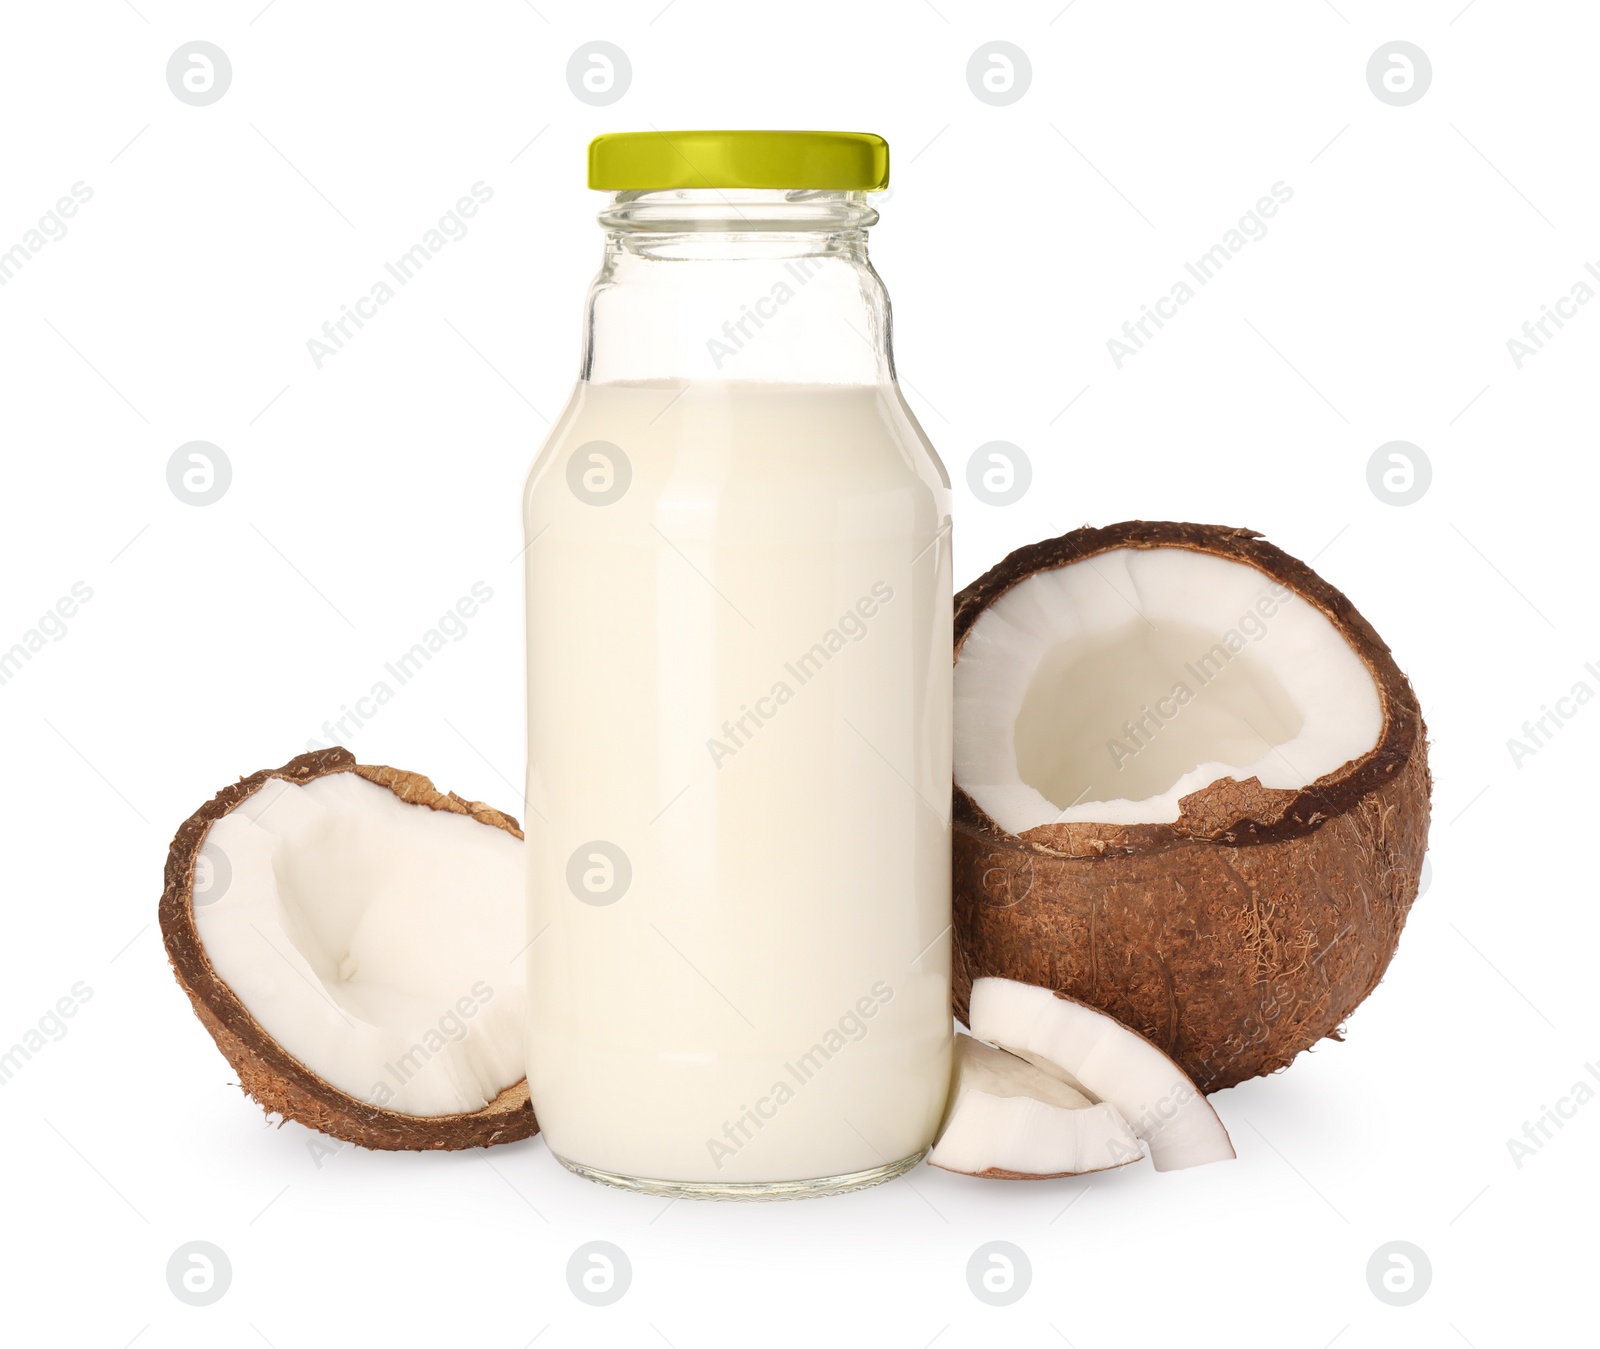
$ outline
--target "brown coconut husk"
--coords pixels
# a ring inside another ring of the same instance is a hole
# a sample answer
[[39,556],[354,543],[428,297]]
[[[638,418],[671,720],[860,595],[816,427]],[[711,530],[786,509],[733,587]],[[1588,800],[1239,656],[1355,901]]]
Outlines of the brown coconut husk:
[[159,910],[160,925],[172,970],[202,1023],[239,1076],[241,1088],[268,1113],[367,1148],[394,1150],[451,1150],[513,1142],[538,1132],[525,1079],[508,1087],[479,1110],[443,1116],[414,1116],[363,1102],[328,1083],[273,1040],[214,969],[200,940],[194,916],[193,891],[196,860],[210,827],[275,777],[298,785],[337,772],[351,772],[388,789],[405,802],[465,815],[522,839],[517,820],[491,807],[438,791],[426,776],[388,767],[357,764],[349,750],[337,747],[300,755],[278,769],[259,771],[222,790],[180,826],[170,846]]
[[1300,789],[1273,789],[1225,778],[1182,799],[1177,822],[1126,826],[1078,822],[1043,825],[1015,837],[999,827],[958,784],[954,789],[955,1012],[964,1022],[973,978],[995,975],[1053,988],[1114,1016],[1163,1048],[1207,1093],[1279,1069],[1324,1037],[1340,1038],[1341,1025],[1384,976],[1417,891],[1429,828],[1431,788],[1425,726],[1415,694],[1383,641],[1345,596],[1309,568],[1249,530],[1187,523],[1130,521],[1101,528],[1085,528],[1017,550],[956,596],[955,653],[986,606],[1030,576],[1120,548],[1178,548],[1207,553],[1253,567],[1316,606],[1345,638],[1371,674],[1383,707],[1383,725],[1374,749]]

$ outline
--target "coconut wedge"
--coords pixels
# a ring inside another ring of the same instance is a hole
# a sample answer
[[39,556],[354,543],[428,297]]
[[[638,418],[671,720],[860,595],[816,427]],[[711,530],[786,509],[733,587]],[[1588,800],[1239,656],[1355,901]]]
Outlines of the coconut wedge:
[[1388,969],[1419,884],[1430,819],[1426,730],[1415,694],[1384,642],[1345,596],[1306,566],[1247,530],[1184,523],[1132,521],[1076,531],[1017,550],[957,595],[954,631],[954,1009],[963,1021],[972,980],[992,975],[1053,988],[1105,1011],[1158,1044],[1206,1092],[1280,1069],[1324,1037],[1333,1037]]
[[1044,1179],[1078,1175],[1125,1165],[1143,1158],[1139,1140],[1113,1104],[1093,1102],[1061,1078],[1013,1054],[969,1036],[957,1034],[954,1047],[951,1094],[935,1145],[927,1156],[928,1164],[963,1174],[999,1179]]
[[364,1147],[384,1149],[454,1149],[515,1141],[537,1132],[523,1070],[523,872],[521,832],[515,820],[488,806],[437,791],[426,777],[386,767],[358,765],[348,751],[337,748],[299,756],[279,769],[259,771],[222,791],[180,826],[169,850],[159,914],[165,944],[176,978],[245,1090],[269,1113]]
[[1170,1058],[1145,1037],[1087,1005],[1044,988],[993,977],[975,980],[970,999],[970,1026],[975,1037],[991,1041],[1092,1098],[1110,1104],[1147,1145],[1156,1171],[1174,1170],[1233,1158],[1237,1156],[1218,1114],[1190,1077]]

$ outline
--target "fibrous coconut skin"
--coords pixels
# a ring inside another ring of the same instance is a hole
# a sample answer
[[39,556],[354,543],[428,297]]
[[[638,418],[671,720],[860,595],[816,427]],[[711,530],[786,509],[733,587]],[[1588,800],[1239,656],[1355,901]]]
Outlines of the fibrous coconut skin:
[[973,979],[1000,976],[1061,991],[1111,1015],[1156,1043],[1207,1093],[1281,1068],[1324,1037],[1340,1038],[1341,1025],[1385,973],[1418,888],[1430,817],[1426,730],[1415,694],[1381,638],[1343,595],[1309,568],[1248,530],[1184,523],[1130,521],[1102,528],[1084,528],[1018,550],[962,591],[955,601],[955,654],[987,606],[1035,573],[1087,560],[1114,549],[1189,549],[1251,566],[1316,607],[1343,636],[1370,673],[1382,706],[1382,727],[1372,750],[1298,789],[1271,789],[1226,777],[1182,798],[1175,822],[1113,825],[1082,821],[1040,825],[1015,836],[1000,828],[956,782],[954,789],[954,1007],[965,1022]]
[[993,1179],[1055,1179],[1115,1168],[1140,1160],[1144,1156],[1136,1135],[1113,1104],[1094,1102],[1058,1075],[1005,1050],[966,1035],[957,1034],[952,1061],[951,1095],[935,1143],[926,1158],[930,1165],[958,1173]]
[[525,1080],[514,1083],[477,1111],[419,1117],[369,1104],[334,1087],[289,1054],[270,1037],[214,969],[202,943],[194,915],[195,864],[210,827],[275,778],[300,786],[333,773],[349,772],[388,790],[404,802],[468,817],[522,839],[517,820],[491,807],[438,791],[426,776],[388,767],[357,764],[350,751],[337,747],[300,755],[278,769],[259,771],[222,790],[180,826],[170,846],[158,916],[170,963],[195,1012],[238,1075],[242,1089],[269,1113],[366,1148],[394,1150],[451,1150],[513,1142],[538,1132]]
[[1175,1170],[1235,1158],[1232,1142],[1215,1109],[1178,1065],[1145,1037],[1086,1004],[1053,991],[1006,979],[987,977],[974,982],[970,999],[972,1032],[1111,1107],[1149,1147],[1153,1165],[1157,1171]]

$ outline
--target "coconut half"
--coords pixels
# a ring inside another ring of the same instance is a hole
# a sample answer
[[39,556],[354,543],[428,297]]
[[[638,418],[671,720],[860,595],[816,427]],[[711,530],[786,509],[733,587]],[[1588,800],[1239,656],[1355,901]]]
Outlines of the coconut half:
[[347,750],[336,748],[300,756],[277,770],[263,770],[223,790],[180,827],[169,850],[159,921],[177,980],[248,1094],[271,1113],[364,1147],[387,1149],[453,1149],[514,1141],[536,1133],[522,1062],[524,905],[521,830],[510,815],[435,789],[425,776],[356,762]]
[[1152,1040],[1207,1092],[1279,1068],[1338,1028],[1384,974],[1417,889],[1430,819],[1426,732],[1415,695],[1381,638],[1337,589],[1251,531],[1214,526],[1136,521],[1074,532],[1018,550],[959,594],[956,601],[954,778],[955,1012],[965,1021],[971,981],[991,974],[1064,992],[1108,1013]]
[[1050,990],[1006,979],[982,978],[973,984],[970,1000],[972,1034],[993,1042],[1045,1073],[1056,1075],[1073,1089],[1113,1106],[1132,1132],[1147,1143],[1156,1171],[1174,1170],[1234,1158],[1236,1154],[1221,1118],[1190,1077],[1151,1041],[1095,1009]]
[[962,1174],[1001,1179],[1046,1179],[1079,1175],[1126,1165],[1144,1156],[1136,1135],[1114,1105],[1092,1101],[1062,1077],[1005,1050],[960,1033],[954,1043],[950,1096],[936,1141],[927,1156],[928,1164]]

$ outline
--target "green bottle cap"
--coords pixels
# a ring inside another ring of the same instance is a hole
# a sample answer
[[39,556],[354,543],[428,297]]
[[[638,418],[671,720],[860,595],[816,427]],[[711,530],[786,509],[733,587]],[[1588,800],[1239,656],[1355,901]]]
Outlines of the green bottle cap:
[[608,191],[645,191],[708,188],[793,189],[879,191],[889,182],[888,145],[884,139],[871,133],[802,131],[701,130],[610,133],[592,139],[588,151],[588,187]]

